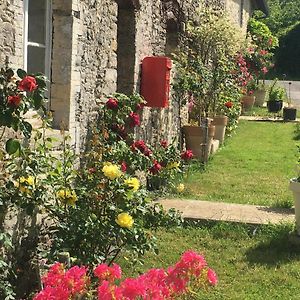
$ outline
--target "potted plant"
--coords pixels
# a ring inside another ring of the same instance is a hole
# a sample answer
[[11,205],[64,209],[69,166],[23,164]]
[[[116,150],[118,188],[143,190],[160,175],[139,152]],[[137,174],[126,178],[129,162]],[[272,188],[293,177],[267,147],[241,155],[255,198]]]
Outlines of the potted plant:
[[253,77],[255,84],[253,90],[253,96],[255,96],[255,101],[254,105],[259,106],[263,106],[266,97],[267,91],[265,84],[265,76],[274,65],[273,62],[274,50],[278,45],[278,40],[272,33],[266,24],[254,18],[250,18],[247,27],[248,35],[251,40],[251,44],[248,48],[245,56],[249,70]]
[[[289,97],[287,99],[288,106],[283,108],[283,117],[284,121],[292,121],[296,120],[297,110],[297,109],[292,106],[291,101],[290,94]],[[289,87],[291,84],[291,82],[289,82]]]
[[230,22],[223,13],[205,8],[197,12],[197,17],[198,21],[187,23],[185,29],[180,38],[180,46],[178,51],[174,57],[176,65],[177,75],[175,79],[174,89],[177,97],[181,104],[187,103],[189,108],[189,119],[183,127],[182,131],[187,149],[191,149],[196,157],[204,161],[207,159],[215,128],[211,123],[210,118],[216,115],[216,110],[221,94],[233,75],[229,70],[233,70],[235,63],[235,56],[237,52],[241,47],[243,39],[237,28],[228,25]]
[[256,87],[254,91],[253,92],[253,96],[255,96],[255,100],[254,105],[257,106],[262,107],[266,99],[267,91],[264,81],[263,82],[259,82]]
[[277,113],[281,110],[283,106],[283,102],[286,98],[286,92],[285,88],[282,87],[277,84],[278,79],[275,79],[271,85],[270,86],[268,92],[268,96],[267,107],[269,112]]

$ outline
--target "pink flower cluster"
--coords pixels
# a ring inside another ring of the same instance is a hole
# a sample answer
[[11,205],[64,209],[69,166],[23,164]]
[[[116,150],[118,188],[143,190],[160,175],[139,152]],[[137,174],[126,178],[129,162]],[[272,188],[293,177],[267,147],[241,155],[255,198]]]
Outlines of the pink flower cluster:
[[75,266],[66,271],[65,270],[64,265],[60,263],[55,263],[50,269],[46,276],[42,280],[44,287],[44,289],[35,296],[32,300],[44,300],[48,299],[63,300],[72,299],[76,296],[85,293],[90,282],[90,279],[87,275],[87,268]]
[[[215,286],[218,280],[214,271],[208,267],[204,257],[193,251],[186,251],[175,265],[166,270],[162,269],[151,269],[145,273],[136,278],[128,278],[117,285],[115,281],[120,281],[121,277],[121,268],[114,263],[111,267],[105,264],[101,264],[95,268],[94,274],[98,279],[97,295],[99,300],[131,300],[144,299],[161,300],[174,299],[178,296],[186,294],[193,288],[204,287],[208,285]],[[74,299],[79,295],[87,292],[86,287],[90,283],[90,279],[86,275],[86,268],[73,267],[66,272],[61,264],[55,264],[50,270],[44,279],[45,288],[38,294],[34,298],[34,300],[43,300],[50,299],[63,300]],[[94,287],[90,287],[91,292]]]
[[237,82],[240,87],[244,88],[245,92],[246,93],[247,93],[247,89],[246,91],[247,86],[249,83],[253,78],[253,77],[249,71],[249,67],[245,59],[241,53],[238,53],[236,59],[236,61],[238,69],[238,74],[236,74]]

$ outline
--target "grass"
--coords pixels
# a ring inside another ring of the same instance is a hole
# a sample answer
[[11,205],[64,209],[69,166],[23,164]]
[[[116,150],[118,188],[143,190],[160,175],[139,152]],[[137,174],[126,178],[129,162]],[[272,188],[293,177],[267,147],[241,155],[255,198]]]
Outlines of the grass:
[[152,268],[166,267],[175,263],[186,249],[192,249],[205,255],[208,265],[215,270],[219,278],[218,286],[205,291],[190,299],[245,299],[249,300],[266,299],[299,299],[300,263],[300,246],[294,246],[289,243],[288,234],[293,225],[270,226],[254,227],[253,226],[221,223],[204,224],[200,223],[196,225],[170,231],[158,231],[159,243],[159,256],[149,254],[145,257],[146,265],[130,267],[124,260],[121,264],[127,276],[136,276],[140,273]]
[[295,138],[299,138],[299,130],[295,133],[297,125],[293,123],[265,122],[258,122],[241,120],[238,128],[236,132],[231,138],[227,139],[226,143],[214,157],[209,162],[205,170],[201,170],[197,164],[193,166],[191,172],[185,181],[186,191],[182,196],[186,198],[246,204],[253,204],[277,207],[291,207],[293,202],[291,193],[288,189],[288,183],[290,178],[294,177],[296,173],[297,151]]
[[[253,108],[249,111],[244,111],[243,114],[245,116],[265,117],[274,118],[274,117],[278,117],[282,118],[283,117],[283,113],[282,110],[278,113],[276,114],[268,112],[268,111],[267,107],[261,107],[253,106]],[[300,118],[300,112],[298,108],[297,113],[297,118]]]

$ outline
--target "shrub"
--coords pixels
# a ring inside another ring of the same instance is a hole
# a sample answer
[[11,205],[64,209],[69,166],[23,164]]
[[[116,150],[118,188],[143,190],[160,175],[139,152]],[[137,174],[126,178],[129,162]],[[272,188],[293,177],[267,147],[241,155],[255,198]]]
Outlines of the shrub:
[[114,299],[117,300],[125,299],[129,300],[146,299],[176,299],[181,296],[187,296],[193,294],[197,291],[217,284],[217,278],[215,272],[208,267],[204,257],[192,251],[186,251],[175,265],[170,267],[166,270],[162,269],[152,269],[141,275],[136,278],[128,278],[120,282],[122,271],[118,265],[114,264],[110,266],[103,264],[98,265],[94,270],[95,281],[88,276],[86,267],[81,267],[75,266],[66,271],[63,264],[57,263],[52,266],[49,271],[43,278],[44,289],[35,296],[34,300],[58,299],[63,300],[76,299],[81,296],[85,296],[91,299],[108,300]]

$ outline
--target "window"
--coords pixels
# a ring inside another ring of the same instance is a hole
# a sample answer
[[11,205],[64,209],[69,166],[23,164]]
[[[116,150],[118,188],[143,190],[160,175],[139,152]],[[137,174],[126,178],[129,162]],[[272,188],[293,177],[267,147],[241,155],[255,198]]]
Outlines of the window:
[[51,0],[24,0],[24,69],[29,73],[35,73],[40,72],[46,75],[50,81],[50,70],[51,42]]

